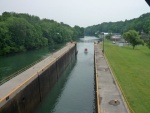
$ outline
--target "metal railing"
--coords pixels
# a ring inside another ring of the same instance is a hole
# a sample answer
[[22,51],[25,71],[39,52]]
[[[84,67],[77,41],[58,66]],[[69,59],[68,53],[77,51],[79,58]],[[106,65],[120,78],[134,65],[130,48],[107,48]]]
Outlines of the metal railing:
[[42,58],[34,62],[29,65],[28,65],[14,73],[10,75],[9,76],[4,78],[5,79],[0,80],[0,85],[4,84],[6,82],[15,77],[21,73],[28,69],[34,65],[38,63],[44,59],[46,58]]
[[[12,74],[7,77],[3,78],[5,79],[0,80],[0,86],[6,82],[20,74],[34,65],[38,63],[44,59],[46,58],[42,58],[28,65],[23,68]],[[56,51],[53,51],[52,56],[54,52],[56,52],[60,51],[58,50],[62,51],[60,50],[66,46],[66,44],[64,45],[60,48],[55,50]],[[48,57],[47,55],[46,59]]]

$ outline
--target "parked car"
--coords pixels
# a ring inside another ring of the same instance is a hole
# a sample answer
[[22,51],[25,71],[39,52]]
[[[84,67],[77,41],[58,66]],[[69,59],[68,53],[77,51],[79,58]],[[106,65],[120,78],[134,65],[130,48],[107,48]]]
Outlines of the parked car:
[[111,43],[115,44],[117,42],[114,41]]

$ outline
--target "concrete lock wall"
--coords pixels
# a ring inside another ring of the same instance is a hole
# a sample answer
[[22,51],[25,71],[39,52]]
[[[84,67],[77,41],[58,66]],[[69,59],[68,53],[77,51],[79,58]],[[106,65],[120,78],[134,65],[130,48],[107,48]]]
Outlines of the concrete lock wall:
[[[32,78],[25,82],[21,88],[16,89],[7,96],[6,95],[5,100],[2,101],[2,98],[0,101],[0,113],[32,113],[37,105],[38,105],[51,89],[60,77],[69,64],[76,59],[76,52],[77,52],[76,48],[76,44],[75,42],[74,46],[70,47],[66,52],[62,53],[60,53],[59,57],[56,58],[51,64],[46,66]],[[11,79],[10,81],[7,82],[11,82]]]
[[0,109],[0,113],[32,113],[33,109],[34,111],[35,106],[37,106],[40,101],[40,97],[39,86],[38,78],[37,78],[33,81],[27,86],[11,99]]
[[45,96],[53,86],[57,80],[58,73],[57,70],[57,66],[56,68],[57,65],[55,61],[54,64],[53,64],[41,74],[39,76],[39,82],[40,86],[39,84],[40,88],[41,99],[43,99]]

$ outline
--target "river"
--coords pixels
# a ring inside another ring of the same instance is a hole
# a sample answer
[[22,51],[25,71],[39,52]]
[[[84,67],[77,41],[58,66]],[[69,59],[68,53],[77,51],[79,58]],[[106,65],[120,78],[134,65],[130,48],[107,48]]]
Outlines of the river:
[[[46,97],[40,104],[36,110],[35,113],[94,113],[96,112],[95,103],[95,91],[94,72],[94,44],[92,43],[77,43],[78,54],[77,55],[77,59],[75,63],[71,68],[67,69],[67,72],[61,77],[53,88]],[[84,53],[84,49],[86,48],[88,49],[88,53]],[[90,38],[92,37],[87,37],[83,39],[82,40],[92,39]]]
[[56,47],[56,45],[52,47],[45,47],[43,48],[30,51],[28,51],[12,55],[2,56],[0,56],[0,81],[7,78],[8,77],[14,73],[24,68],[29,67],[32,63],[33,65],[35,61],[36,62],[41,59],[45,58],[49,55],[54,51],[58,49],[63,46],[62,43],[61,45],[57,45]]
[[[96,112],[95,103],[95,92],[94,71],[94,43],[88,43],[90,42],[89,40],[87,44],[82,42],[85,40],[97,39],[94,37],[86,37],[81,39],[82,43],[78,42],[77,44],[77,48],[78,52],[76,61],[69,66],[68,68],[55,85],[49,93],[39,105],[35,111],[35,113],[94,113]],[[51,54],[52,50],[49,50],[49,48],[42,48],[42,49],[26,52],[14,55],[2,57],[0,57],[0,80],[19,70],[36,61],[42,58],[44,58]],[[88,53],[84,53],[84,52],[85,47],[86,48],[88,49]]]

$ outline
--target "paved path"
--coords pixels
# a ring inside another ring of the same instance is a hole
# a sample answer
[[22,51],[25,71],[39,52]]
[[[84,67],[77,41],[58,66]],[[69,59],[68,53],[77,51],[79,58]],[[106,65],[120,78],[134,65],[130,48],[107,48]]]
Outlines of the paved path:
[[100,102],[100,113],[129,113],[128,108],[127,108],[123,98],[118,87],[117,86],[115,81],[110,70],[106,60],[104,56],[103,57],[102,49],[100,49],[100,45],[98,44],[93,45],[95,46],[95,57],[97,70],[98,78],[98,90]]
[[30,68],[13,78],[7,82],[1,85],[0,88],[0,108],[7,102],[7,98],[8,100],[14,97],[19,91],[25,87],[36,78],[37,78],[40,73],[41,73],[46,69],[54,62],[60,57],[68,51],[73,47],[74,47],[75,43],[68,43],[65,47],[54,53],[49,56],[40,62],[36,64]]

